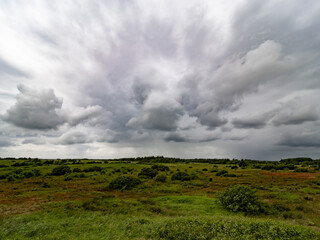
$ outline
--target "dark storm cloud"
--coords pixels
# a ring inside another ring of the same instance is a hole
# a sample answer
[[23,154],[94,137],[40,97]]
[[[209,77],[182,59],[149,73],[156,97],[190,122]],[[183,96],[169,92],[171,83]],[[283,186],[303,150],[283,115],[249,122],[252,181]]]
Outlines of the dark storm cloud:
[[169,134],[166,136],[165,136],[164,140],[168,142],[172,141],[173,142],[187,142],[190,140],[186,138],[177,133],[171,133]]
[[0,139],[0,148],[5,147],[13,146],[15,144],[13,144],[9,141],[5,139]]
[[61,109],[62,103],[62,99],[57,98],[52,90],[45,90],[39,91],[31,89],[23,85],[19,85],[17,89],[21,92],[17,96],[17,101],[15,105],[8,109],[6,113],[1,117],[6,121],[11,123],[19,127],[33,129],[48,129],[55,128],[64,122],[60,115],[56,112]]
[[266,119],[262,118],[250,118],[246,119],[234,119],[232,122],[235,128],[239,128],[248,129],[252,128],[257,129],[263,128],[266,124]]
[[279,143],[279,145],[287,146],[292,147],[320,147],[320,133],[319,131],[315,131],[317,132],[305,133],[287,134],[283,136]]
[[214,136],[214,134],[208,134],[206,133],[202,135],[196,134],[194,136],[191,134],[175,132],[171,132],[167,134],[166,134],[164,138],[164,141],[169,142],[179,142],[184,143],[182,142],[195,143],[202,143],[215,141],[220,139],[222,138],[218,136]]

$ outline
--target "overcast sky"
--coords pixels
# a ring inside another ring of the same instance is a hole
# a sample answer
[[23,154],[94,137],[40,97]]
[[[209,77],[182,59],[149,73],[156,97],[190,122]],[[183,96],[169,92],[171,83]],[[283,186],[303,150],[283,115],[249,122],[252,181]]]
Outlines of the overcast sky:
[[320,158],[320,0],[216,0],[212,1],[190,0],[132,0],[22,1],[0,1],[0,157],[81,158],[112,158],[157,155],[188,158],[198,157],[213,158],[245,158],[271,160],[299,156]]

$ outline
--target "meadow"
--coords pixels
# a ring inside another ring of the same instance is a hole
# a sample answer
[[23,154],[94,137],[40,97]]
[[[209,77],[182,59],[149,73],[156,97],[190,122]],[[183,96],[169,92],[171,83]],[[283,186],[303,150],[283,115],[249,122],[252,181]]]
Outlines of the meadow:
[[[178,239],[320,239],[320,161],[307,158],[286,159],[275,162],[229,159],[183,159],[159,157],[136,158],[105,160],[73,159],[50,159],[8,158],[0,160],[0,239]],[[220,197],[229,189],[238,185],[248,187],[260,205],[252,210],[226,207]]]

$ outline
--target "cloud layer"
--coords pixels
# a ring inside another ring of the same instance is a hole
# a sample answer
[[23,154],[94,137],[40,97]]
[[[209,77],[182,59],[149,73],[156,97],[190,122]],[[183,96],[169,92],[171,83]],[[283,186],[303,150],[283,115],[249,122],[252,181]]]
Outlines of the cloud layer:
[[183,157],[228,157],[268,159],[272,160],[307,153],[311,157],[318,157],[319,117],[320,83],[319,79],[320,41],[317,29],[320,23],[320,3],[314,0],[302,3],[298,1],[251,1],[239,0],[228,4],[221,0],[207,3],[192,0],[184,1],[83,1],[58,3],[31,1],[27,3],[15,1],[1,3],[0,18],[0,100],[0,143],[3,156],[98,157],[119,157],[156,154]]

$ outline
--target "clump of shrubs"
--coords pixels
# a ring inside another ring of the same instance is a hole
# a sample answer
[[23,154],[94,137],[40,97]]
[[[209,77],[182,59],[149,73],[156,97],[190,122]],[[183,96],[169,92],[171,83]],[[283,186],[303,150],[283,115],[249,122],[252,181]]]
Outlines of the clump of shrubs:
[[61,165],[63,166],[59,166],[54,168],[53,169],[51,173],[51,175],[56,176],[61,176],[68,173],[71,173],[71,170],[69,166]]
[[158,173],[159,172],[155,169],[151,168],[142,168],[139,174],[137,175],[142,178],[147,178],[151,179],[155,177]]
[[154,165],[153,164],[151,168],[156,170],[159,171],[169,171],[170,170],[168,166],[157,164]]
[[166,182],[167,177],[165,173],[161,173],[159,174],[155,177],[155,181],[160,182]]
[[298,168],[293,171],[295,172],[308,172],[310,171],[306,168]]
[[235,212],[243,212],[251,214],[255,214],[264,212],[264,208],[262,204],[259,200],[259,198],[256,191],[250,187],[241,185],[237,185],[227,189],[227,190],[221,193],[218,197],[219,200],[223,207],[228,210]]
[[234,174],[229,174],[227,170],[221,170],[217,172],[216,175],[217,176],[231,177],[235,177],[238,175]]
[[94,166],[86,168],[82,171],[85,172],[101,172],[102,170],[103,169],[99,166]]
[[176,180],[185,181],[189,181],[191,180],[191,176],[188,173],[184,172],[180,172],[180,171],[175,173],[171,176],[171,180]]
[[119,190],[129,190],[135,187],[141,183],[141,180],[137,178],[129,176],[119,176],[110,182],[109,187],[110,189]]
[[74,168],[73,171],[73,173],[78,173],[83,171],[79,168]]

